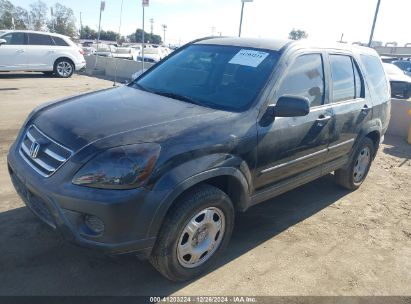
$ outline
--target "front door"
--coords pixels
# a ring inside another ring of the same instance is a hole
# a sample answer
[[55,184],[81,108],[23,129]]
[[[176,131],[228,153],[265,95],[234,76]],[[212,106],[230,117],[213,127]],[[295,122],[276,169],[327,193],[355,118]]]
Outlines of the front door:
[[0,45],[0,71],[13,71],[26,70],[27,68],[28,59],[27,52],[26,48],[27,38],[26,34],[21,32],[13,32],[2,35],[0,38],[8,41],[4,44]]
[[29,41],[27,49],[29,54],[28,63],[29,69],[36,70],[45,71],[49,71],[53,70],[54,62],[56,58],[56,47],[53,40],[49,35],[45,34],[29,33]]
[[327,93],[324,75],[324,53],[314,53],[297,55],[286,70],[275,95],[274,100],[278,100],[279,96],[288,95],[300,96],[308,98],[310,102],[310,112],[307,116],[299,117],[278,117],[268,126],[258,125],[258,152],[257,167],[255,179],[255,189],[257,190],[305,172],[314,171],[319,177],[321,173],[321,167],[327,153],[330,131],[330,122],[332,118],[332,112],[326,100]]

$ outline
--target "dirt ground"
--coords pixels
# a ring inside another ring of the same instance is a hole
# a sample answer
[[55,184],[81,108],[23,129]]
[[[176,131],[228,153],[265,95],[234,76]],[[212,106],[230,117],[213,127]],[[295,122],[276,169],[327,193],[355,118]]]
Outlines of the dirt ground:
[[358,191],[350,192],[334,186],[332,174],[255,207],[237,216],[233,238],[227,251],[216,267],[208,274],[191,282],[178,284],[169,282],[158,274],[147,262],[137,260],[134,256],[109,257],[97,252],[68,244],[31,214],[15,192],[8,177],[6,165],[6,154],[25,118],[33,108],[42,103],[78,93],[112,86],[112,82],[76,75],[70,79],[56,79],[37,74],[24,73],[18,75],[0,74],[0,295],[245,295],[411,295],[411,146],[401,139],[389,136],[382,145],[366,181]]

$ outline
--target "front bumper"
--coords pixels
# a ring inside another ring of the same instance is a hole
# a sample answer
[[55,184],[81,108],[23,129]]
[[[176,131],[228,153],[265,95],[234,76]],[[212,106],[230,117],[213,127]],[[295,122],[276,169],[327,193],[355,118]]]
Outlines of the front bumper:
[[[155,236],[149,236],[149,228],[163,193],[143,189],[123,190],[108,190],[88,188],[74,185],[70,182],[62,183],[57,173],[61,175],[65,172],[57,172],[55,177],[47,178],[42,177],[25,163],[13,145],[8,156],[8,168],[11,179],[16,190],[24,202],[34,214],[51,227],[60,232],[65,239],[82,246],[96,248],[112,254],[120,254],[140,251],[145,257],[149,254],[156,240]],[[85,215],[95,215],[104,222],[105,231],[100,235],[90,234],[84,222]]]

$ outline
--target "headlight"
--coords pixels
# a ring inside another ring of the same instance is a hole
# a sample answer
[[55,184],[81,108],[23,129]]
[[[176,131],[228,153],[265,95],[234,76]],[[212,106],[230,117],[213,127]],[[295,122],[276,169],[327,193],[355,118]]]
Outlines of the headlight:
[[84,165],[77,173],[73,179],[73,184],[90,187],[108,189],[130,189],[140,187],[144,185],[152,171],[159,155],[161,147],[156,144],[136,144],[132,145],[121,146],[109,149],[99,154]]

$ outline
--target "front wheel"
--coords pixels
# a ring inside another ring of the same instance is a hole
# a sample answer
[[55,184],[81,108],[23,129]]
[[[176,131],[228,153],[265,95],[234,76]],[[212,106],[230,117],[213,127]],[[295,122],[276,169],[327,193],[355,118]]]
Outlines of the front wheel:
[[202,184],[184,193],[178,200],[175,207],[167,217],[162,227],[151,257],[150,261],[159,272],[169,279],[175,281],[183,281],[191,279],[205,272],[217,258],[228,244],[234,225],[234,209],[230,199],[224,192],[217,188],[206,184]]
[[58,77],[63,78],[68,78],[72,76],[74,72],[75,68],[73,63],[70,60],[63,58],[56,60],[54,67],[54,72]]
[[369,137],[365,137],[355,149],[353,156],[348,166],[348,168],[336,170],[335,175],[336,183],[341,186],[347,189],[351,190],[355,190],[359,188],[364,181],[368,173],[371,166],[375,151],[374,143]]

